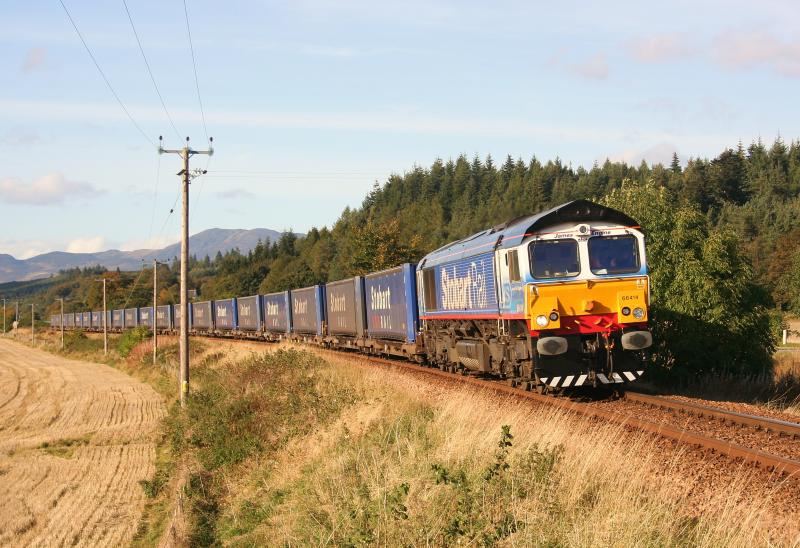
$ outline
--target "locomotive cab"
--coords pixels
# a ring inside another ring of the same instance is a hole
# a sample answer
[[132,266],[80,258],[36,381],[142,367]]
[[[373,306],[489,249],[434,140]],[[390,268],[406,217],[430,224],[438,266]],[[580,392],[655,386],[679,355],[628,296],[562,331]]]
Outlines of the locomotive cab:
[[535,345],[533,352],[533,370],[538,382],[554,389],[589,384],[612,384],[635,380],[643,373],[644,351],[652,345],[652,337],[647,326],[649,311],[649,282],[643,233],[635,223],[621,214],[609,215],[608,210],[592,203],[592,207],[579,207],[572,211],[571,219],[555,217],[551,222],[541,222],[511,246],[500,246],[498,261],[501,314],[511,315],[523,311],[527,331]]

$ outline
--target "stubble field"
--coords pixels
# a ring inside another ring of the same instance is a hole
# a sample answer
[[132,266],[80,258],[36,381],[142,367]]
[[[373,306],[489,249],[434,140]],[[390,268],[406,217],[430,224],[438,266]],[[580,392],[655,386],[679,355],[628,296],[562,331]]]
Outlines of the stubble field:
[[154,468],[155,446],[159,423],[165,412],[163,400],[151,387],[107,366],[67,359],[2,338],[0,342],[0,545],[10,546],[41,545],[116,545],[129,542],[135,532],[146,497],[138,481],[151,477]]

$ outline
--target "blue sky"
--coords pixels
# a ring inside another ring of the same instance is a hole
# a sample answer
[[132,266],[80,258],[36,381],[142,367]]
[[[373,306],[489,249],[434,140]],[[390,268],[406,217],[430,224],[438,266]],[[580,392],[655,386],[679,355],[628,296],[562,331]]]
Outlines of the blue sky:
[[[499,162],[508,154],[589,166],[605,159],[667,161],[671,155],[710,157],[739,141],[795,139],[800,115],[800,8],[795,1],[551,2],[476,2],[321,0],[216,2],[187,0],[208,133],[214,137],[216,153],[208,164],[209,176],[193,183],[192,233],[211,227],[303,230],[332,223],[346,205],[357,206],[374,182],[440,158],[491,154]],[[4,5],[0,22],[0,213],[4,221],[0,250],[21,258],[51,250],[89,251],[160,246],[177,240],[178,214],[167,215],[177,196],[179,157],[161,156],[130,122],[101,79],[57,0],[33,0]],[[122,1],[64,0],[97,60],[131,114],[154,143],[160,133],[171,148],[181,144],[163,112],[135,40]],[[181,137],[189,135],[197,148],[206,146],[195,87],[182,1],[127,0],[131,15],[164,100]],[[206,158],[196,157],[192,166],[206,168]]]

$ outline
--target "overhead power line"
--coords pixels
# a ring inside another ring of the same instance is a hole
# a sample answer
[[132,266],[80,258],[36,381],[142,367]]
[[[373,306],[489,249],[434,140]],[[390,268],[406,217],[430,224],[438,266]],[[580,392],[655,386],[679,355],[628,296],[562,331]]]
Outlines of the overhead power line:
[[117,101],[126,115],[142,136],[149,144],[155,147],[154,141],[150,139],[133,117],[117,93],[102,69],[91,50],[70,13],[63,0],[58,0],[87,52],[104,81],[109,90]]
[[186,0],[183,0],[184,9],[188,38],[191,54],[193,65],[194,75],[198,100],[204,132],[207,142],[209,139],[204,112],[200,89],[195,56],[192,39]]
[[178,140],[180,141],[182,137],[175,124],[166,106],[165,102],[157,84],[149,63],[144,51],[142,44],[135,26],[129,9],[126,0],[122,0],[130,24],[144,62],[152,83],[160,101],[164,112],[169,122],[173,129]]

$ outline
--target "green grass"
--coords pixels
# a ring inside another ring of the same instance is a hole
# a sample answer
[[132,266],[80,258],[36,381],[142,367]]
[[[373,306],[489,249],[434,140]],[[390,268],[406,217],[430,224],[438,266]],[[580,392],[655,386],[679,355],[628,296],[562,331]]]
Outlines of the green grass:
[[76,449],[81,446],[88,445],[91,439],[91,434],[88,434],[81,437],[60,439],[53,442],[44,442],[38,447],[48,454],[57,457],[68,459],[72,457]]

